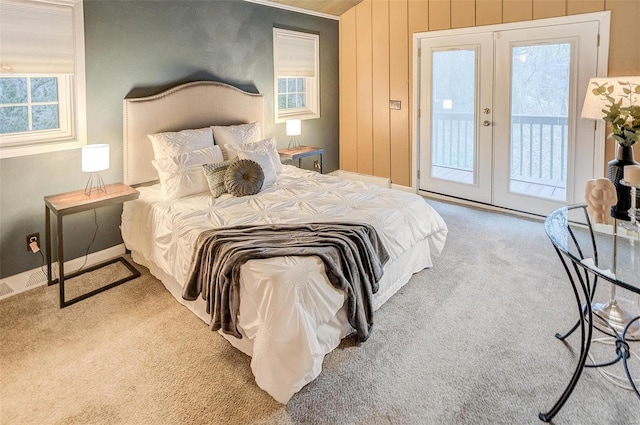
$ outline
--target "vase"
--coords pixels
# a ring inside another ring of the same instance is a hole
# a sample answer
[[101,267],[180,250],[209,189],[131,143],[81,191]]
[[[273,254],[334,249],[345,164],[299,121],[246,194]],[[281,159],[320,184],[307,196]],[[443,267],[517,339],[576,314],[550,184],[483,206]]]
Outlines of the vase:
[[611,215],[615,218],[626,221],[630,220],[628,211],[631,207],[631,192],[630,188],[619,183],[623,179],[625,166],[638,164],[634,159],[633,146],[627,146],[617,145],[616,158],[608,163],[608,178],[614,185],[616,189],[618,201],[616,205],[612,206],[611,211]]

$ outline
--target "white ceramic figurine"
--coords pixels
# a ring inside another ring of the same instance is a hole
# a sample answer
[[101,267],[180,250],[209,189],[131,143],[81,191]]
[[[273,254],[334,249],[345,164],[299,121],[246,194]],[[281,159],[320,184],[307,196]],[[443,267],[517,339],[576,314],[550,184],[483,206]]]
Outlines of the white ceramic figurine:
[[599,178],[597,179],[592,179],[587,181],[585,192],[585,199],[587,203],[589,213],[591,216],[593,221],[597,223],[608,224],[610,219],[610,208],[617,203],[617,196],[615,187],[609,179],[605,178]]

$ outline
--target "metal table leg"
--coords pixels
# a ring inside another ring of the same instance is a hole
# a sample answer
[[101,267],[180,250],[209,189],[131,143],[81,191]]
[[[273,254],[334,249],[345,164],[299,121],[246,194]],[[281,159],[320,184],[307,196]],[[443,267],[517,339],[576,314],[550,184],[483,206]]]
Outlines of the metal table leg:
[[[587,317],[585,318],[583,307],[576,283],[560,251],[554,246],[559,257],[566,271],[572,286],[578,307],[580,318],[579,322],[581,339],[579,361],[567,386],[557,401],[549,411],[539,413],[539,419],[545,422],[550,422],[563,406],[573,391],[584,369],[588,355],[593,331],[593,324],[591,306],[591,298],[589,294],[588,276],[585,271],[585,279],[583,279],[580,270],[576,264],[573,264],[574,270],[579,281],[582,293],[586,299],[586,309]],[[556,334],[559,339],[562,337]],[[586,321],[588,326],[584,326]]]

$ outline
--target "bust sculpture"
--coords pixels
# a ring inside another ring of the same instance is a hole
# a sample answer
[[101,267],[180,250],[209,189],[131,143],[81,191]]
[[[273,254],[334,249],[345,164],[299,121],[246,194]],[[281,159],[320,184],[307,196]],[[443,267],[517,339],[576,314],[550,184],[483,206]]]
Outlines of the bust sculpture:
[[617,196],[615,187],[609,179],[605,178],[600,178],[596,179],[592,179],[587,181],[585,192],[585,198],[590,216],[595,223],[608,224],[611,216],[610,211],[612,206],[617,204]]

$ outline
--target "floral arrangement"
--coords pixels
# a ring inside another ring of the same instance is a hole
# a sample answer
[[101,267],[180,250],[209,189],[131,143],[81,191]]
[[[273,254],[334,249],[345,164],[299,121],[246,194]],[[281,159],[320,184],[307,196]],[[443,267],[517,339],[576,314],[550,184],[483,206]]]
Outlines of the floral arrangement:
[[614,139],[622,146],[631,146],[637,142],[640,138],[640,104],[635,103],[640,95],[640,84],[628,81],[617,81],[623,91],[618,96],[618,101],[614,96],[614,92],[616,88],[615,84],[592,82],[595,87],[592,91],[593,94],[600,97],[609,103],[601,110],[604,115],[603,120],[611,124],[613,132],[607,136]]

